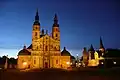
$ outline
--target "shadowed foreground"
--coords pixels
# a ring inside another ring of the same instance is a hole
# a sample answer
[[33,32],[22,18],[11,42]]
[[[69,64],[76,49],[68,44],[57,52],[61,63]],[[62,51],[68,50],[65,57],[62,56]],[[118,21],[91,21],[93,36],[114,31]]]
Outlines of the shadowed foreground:
[[92,69],[94,70],[87,70],[71,71],[62,70],[54,69],[48,69],[46,70],[38,70],[34,71],[20,72],[16,70],[1,71],[0,74],[0,80],[120,80],[119,76],[120,74],[120,70],[96,70]]

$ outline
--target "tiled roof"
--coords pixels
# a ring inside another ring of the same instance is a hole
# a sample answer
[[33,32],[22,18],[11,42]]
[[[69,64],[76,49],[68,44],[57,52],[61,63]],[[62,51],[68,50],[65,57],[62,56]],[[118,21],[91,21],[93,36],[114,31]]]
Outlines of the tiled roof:
[[23,50],[19,51],[18,55],[31,55],[31,53],[26,49],[21,49]]
[[64,46],[64,50],[61,52],[61,56],[71,56],[71,54],[67,51],[65,47]]

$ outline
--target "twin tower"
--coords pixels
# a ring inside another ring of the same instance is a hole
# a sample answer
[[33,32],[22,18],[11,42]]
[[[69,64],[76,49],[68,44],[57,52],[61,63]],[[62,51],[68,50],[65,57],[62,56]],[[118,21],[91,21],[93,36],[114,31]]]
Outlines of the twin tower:
[[39,19],[38,10],[37,10],[34,23],[33,22],[32,37],[32,42],[30,46],[26,48],[25,46],[20,52],[19,50],[18,57],[18,68],[21,69],[28,68],[32,69],[37,68],[68,68],[70,65],[70,59],[71,55],[68,55],[68,51],[67,53],[65,49],[64,52],[61,53],[60,46],[60,31],[58,21],[57,15],[55,13],[54,22],[52,28],[52,32],[49,36],[47,29],[46,31],[45,34],[43,28],[41,31],[40,28],[41,28]]
[[[38,10],[37,10],[34,23],[33,25],[32,36],[32,40],[34,40],[38,39],[46,34],[48,34],[48,30],[47,29],[45,34],[44,31],[44,29],[40,30],[40,28],[41,28],[39,19]],[[52,33],[50,34],[53,39],[60,41],[60,31],[58,21],[57,15],[55,14],[54,18],[54,22],[52,28]]]

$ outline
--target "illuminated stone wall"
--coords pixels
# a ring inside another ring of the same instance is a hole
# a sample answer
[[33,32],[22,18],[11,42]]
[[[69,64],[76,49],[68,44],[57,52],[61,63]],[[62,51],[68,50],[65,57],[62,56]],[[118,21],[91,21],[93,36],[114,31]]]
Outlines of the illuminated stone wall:
[[89,54],[88,66],[98,66],[99,64],[99,56],[97,52],[95,51],[94,55],[94,59],[92,59],[90,58],[91,54],[90,52]]
[[26,55],[28,56],[25,55],[21,55],[23,56],[18,56],[18,60],[17,65],[18,63],[17,68],[22,69],[24,69],[30,67],[31,63],[31,56]]
[[70,67],[70,56],[61,56],[61,66],[62,68],[66,68]]

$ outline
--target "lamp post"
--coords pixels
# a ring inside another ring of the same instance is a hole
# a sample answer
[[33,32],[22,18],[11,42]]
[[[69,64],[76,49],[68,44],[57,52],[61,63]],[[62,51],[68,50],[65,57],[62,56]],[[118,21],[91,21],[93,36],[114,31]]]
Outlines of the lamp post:
[[79,63],[78,54],[77,55],[77,62],[76,66],[78,67]]

